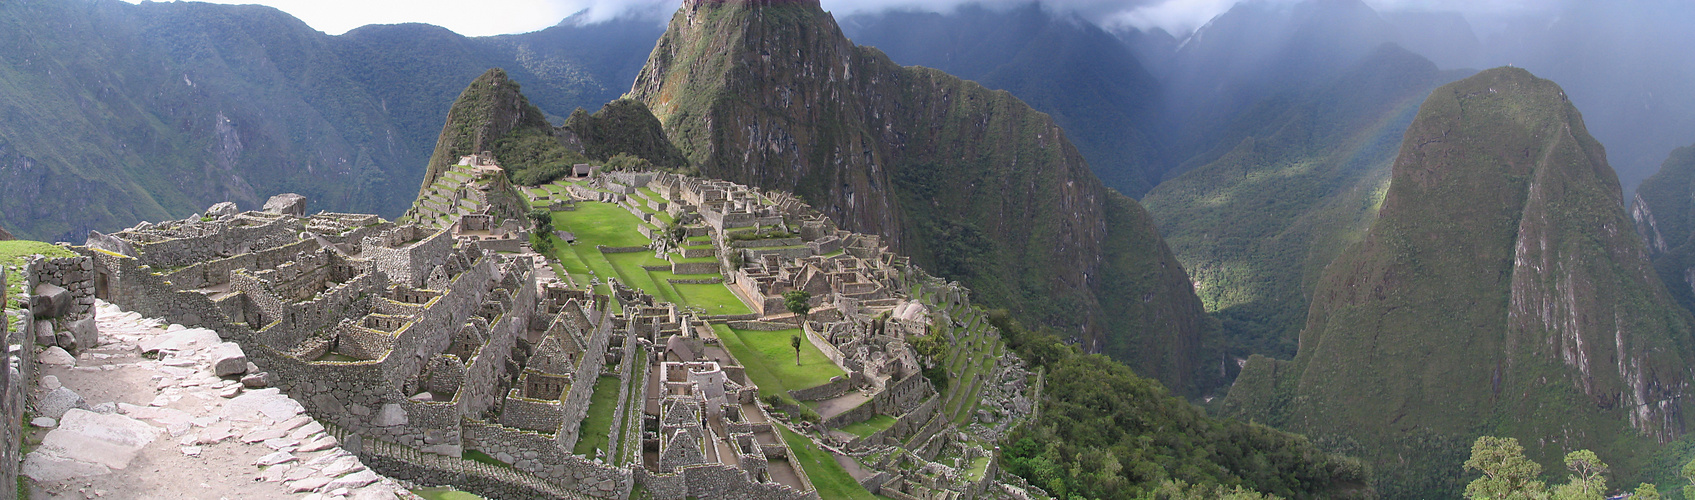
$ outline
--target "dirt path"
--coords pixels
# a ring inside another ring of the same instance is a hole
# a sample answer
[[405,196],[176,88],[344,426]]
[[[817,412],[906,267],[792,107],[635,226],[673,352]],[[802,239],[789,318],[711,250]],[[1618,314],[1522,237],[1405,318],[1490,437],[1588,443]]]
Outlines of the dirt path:
[[[101,344],[71,360],[61,352],[43,352],[34,423],[21,473],[33,479],[30,498],[201,499],[235,499],[258,498],[375,499],[418,498],[392,480],[375,474],[338,446],[298,403],[274,389],[245,389],[236,377],[218,378],[211,372],[218,338],[214,331],[163,324],[100,302],[98,313]],[[157,360],[141,356],[142,346],[159,348]]]

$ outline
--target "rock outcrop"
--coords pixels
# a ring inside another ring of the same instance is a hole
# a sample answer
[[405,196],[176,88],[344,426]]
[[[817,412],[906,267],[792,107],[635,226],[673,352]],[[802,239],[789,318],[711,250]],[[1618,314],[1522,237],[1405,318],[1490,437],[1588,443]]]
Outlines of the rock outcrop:
[[1646,464],[1634,447],[1676,439],[1684,431],[1695,319],[1674,303],[1654,272],[1623,208],[1621,189],[1600,145],[1587,133],[1580,115],[1557,85],[1515,68],[1496,68],[1439,88],[1426,100],[1405,135],[1382,209],[1366,236],[1330,264],[1316,288],[1294,361],[1250,360],[1227,399],[1227,412],[1323,438],[1338,436],[1357,443],[1379,464],[1387,496],[1457,496],[1465,449],[1478,434],[1518,437],[1530,457],[1552,468],[1568,450],[1590,448],[1612,465],[1621,484],[1633,484]]
[[1106,352],[1181,391],[1208,384],[1194,380],[1210,330],[1187,277],[1138,203],[1104,187],[1052,119],[1011,96],[931,69],[898,66],[876,49],[854,46],[816,1],[690,1],[683,3],[629,93],[646,103],[702,175],[796,193],[847,229],[879,235],[897,251],[913,256],[927,270],[970,286],[987,305],[1009,308],[1027,321],[1055,327],[1061,334],[1081,339],[1091,351]]
[[1662,165],[1661,169],[1638,186],[1630,211],[1638,231],[1644,240],[1658,274],[1674,298],[1687,309],[1695,311],[1695,198],[1695,145],[1675,149]]

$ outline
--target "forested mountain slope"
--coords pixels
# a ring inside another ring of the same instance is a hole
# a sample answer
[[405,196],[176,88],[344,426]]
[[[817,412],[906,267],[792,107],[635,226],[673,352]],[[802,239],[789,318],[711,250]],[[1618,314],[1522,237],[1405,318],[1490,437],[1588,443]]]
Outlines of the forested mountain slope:
[[857,44],[880,49],[897,63],[934,68],[992,89],[1006,90],[1035,109],[1050,114],[1105,184],[1131,197],[1140,197],[1158,182],[1163,174],[1155,116],[1161,95],[1158,83],[1124,41],[1072,13],[1051,13],[1048,7],[1034,2],[1005,10],[972,4],[944,13],[893,10],[841,18],[842,31]]
[[1185,173],[1158,186],[1142,200],[1196,285],[1196,291],[1211,313],[1221,319],[1225,333],[1239,351],[1284,358],[1294,357],[1297,335],[1305,321],[1310,293],[1324,267],[1346,247],[1361,238],[1377,213],[1402,136],[1429,91],[1461,75],[1439,71],[1433,63],[1396,46],[1386,44],[1337,79],[1311,89],[1269,97],[1249,110],[1224,131],[1216,147],[1191,159]]
[[1565,452],[1586,447],[1614,466],[1614,477],[1629,485],[1642,474],[1657,441],[1669,441],[1684,433],[1692,354],[1691,314],[1675,303],[1648,262],[1647,253],[1622,206],[1620,187],[1602,148],[1586,131],[1581,117],[1558,86],[1517,68],[1496,68],[1438,88],[1426,99],[1405,135],[1379,215],[1366,234],[1329,265],[1317,284],[1297,355],[1291,362],[1252,357],[1225,401],[1226,412],[1334,442],[1351,444],[1377,465],[1381,491],[1393,497],[1457,496],[1465,450],[1478,434],[1519,437],[1529,456],[1553,470]]

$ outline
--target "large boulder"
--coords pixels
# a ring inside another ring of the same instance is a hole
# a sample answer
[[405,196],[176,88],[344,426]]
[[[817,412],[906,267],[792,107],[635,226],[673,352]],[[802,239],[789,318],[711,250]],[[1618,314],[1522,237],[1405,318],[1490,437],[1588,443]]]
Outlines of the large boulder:
[[286,193],[271,197],[265,204],[263,208],[265,212],[280,214],[291,215],[299,217],[304,217],[306,213],[307,198],[301,195],[293,193]]
[[86,409],[88,405],[83,397],[66,387],[61,386],[39,397],[35,404],[36,414],[42,416],[57,419],[61,418],[70,410],[80,408]]
[[52,346],[57,345],[57,341],[52,321],[43,319],[34,322],[34,330],[37,343],[44,346]]
[[0,241],[5,241],[12,240],[13,236],[2,227],[0,227]]
[[37,286],[31,299],[30,304],[31,313],[38,318],[63,316],[69,312],[75,300],[68,290],[50,283],[42,283]]
[[247,372],[248,360],[240,346],[233,342],[224,342],[211,347],[209,357],[215,374],[220,377],[243,374]]
[[93,316],[72,322],[68,325],[68,329],[75,341],[77,349],[87,349],[99,346],[99,334],[97,324]]
[[236,204],[232,202],[222,202],[213,205],[208,208],[205,213],[206,216],[216,218],[238,214],[240,211]]
[[64,349],[57,346],[45,348],[38,356],[38,362],[49,365],[64,366],[69,366],[73,367],[77,364],[75,358]]

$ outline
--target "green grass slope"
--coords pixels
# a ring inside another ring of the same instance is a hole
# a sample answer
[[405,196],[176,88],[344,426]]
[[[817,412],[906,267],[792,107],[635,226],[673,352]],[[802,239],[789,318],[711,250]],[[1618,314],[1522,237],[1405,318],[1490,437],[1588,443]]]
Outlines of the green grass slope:
[[1313,285],[1326,265],[1347,246],[1362,237],[1377,213],[1401,139],[1423,99],[1437,86],[1456,78],[1423,58],[1392,45],[1385,45],[1335,80],[1306,91],[1269,98],[1243,115],[1223,135],[1216,148],[1189,161],[1184,173],[1161,184],[1142,199],[1168,243],[1196,285],[1196,292],[1209,311],[1221,320],[1226,339],[1238,354],[1256,353],[1281,358],[1293,357]]
[[1622,194],[1602,148],[1585,130],[1581,117],[1557,85],[1515,68],[1496,68],[1439,88],[1426,99],[1405,135],[1382,208],[1366,236],[1332,262],[1318,281],[1297,356],[1290,362],[1252,359],[1225,402],[1227,412],[1356,448],[1378,467],[1380,490],[1390,497],[1457,497],[1465,446],[1478,434],[1518,437],[1531,457],[1553,471],[1566,451],[1592,448],[1610,465],[1621,485],[1633,483],[1651,458],[1653,442],[1675,439],[1682,431],[1692,345],[1690,313],[1676,306],[1654,272],[1622,206]]
[[874,234],[927,269],[970,286],[980,302],[1006,308],[1036,324],[1049,325],[1185,393],[1212,383],[1196,380],[1204,353],[1212,332],[1179,264],[1171,258],[1140,205],[1104,187],[1053,120],[1003,91],[992,91],[933,69],[901,67],[875,49],[853,46],[816,2],[689,2],[680,9],[639,75],[630,95],[645,102],[702,175],[794,192],[848,229]]

